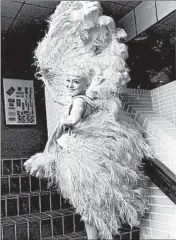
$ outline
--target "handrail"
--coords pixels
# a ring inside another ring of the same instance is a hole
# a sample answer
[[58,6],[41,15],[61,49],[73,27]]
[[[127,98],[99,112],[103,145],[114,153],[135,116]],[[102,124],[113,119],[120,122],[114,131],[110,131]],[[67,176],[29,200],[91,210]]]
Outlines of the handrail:
[[151,181],[157,185],[176,205],[176,175],[168,168],[161,162],[157,159],[145,159],[143,160],[144,166],[144,170],[145,174],[149,177]]

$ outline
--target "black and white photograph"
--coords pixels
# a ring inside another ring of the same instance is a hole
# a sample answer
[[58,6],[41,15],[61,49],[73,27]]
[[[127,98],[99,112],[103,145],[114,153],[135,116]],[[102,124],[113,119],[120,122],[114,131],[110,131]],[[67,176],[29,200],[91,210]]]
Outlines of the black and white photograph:
[[176,239],[176,77],[175,73],[176,19],[176,1],[68,1],[46,0],[1,0],[1,240],[115,240]]

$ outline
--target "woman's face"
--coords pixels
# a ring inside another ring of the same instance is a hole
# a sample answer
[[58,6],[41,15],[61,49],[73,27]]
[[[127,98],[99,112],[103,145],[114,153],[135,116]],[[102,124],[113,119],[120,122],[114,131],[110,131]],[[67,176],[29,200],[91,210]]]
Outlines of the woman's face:
[[86,91],[88,86],[88,82],[86,78],[73,78],[75,79],[68,78],[66,81],[66,88],[67,86],[69,96],[73,97],[74,96],[83,94],[84,95]]

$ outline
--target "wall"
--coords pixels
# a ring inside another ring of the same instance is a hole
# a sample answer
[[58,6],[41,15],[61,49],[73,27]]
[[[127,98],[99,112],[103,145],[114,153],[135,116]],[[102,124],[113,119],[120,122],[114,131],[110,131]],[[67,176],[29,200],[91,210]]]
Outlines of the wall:
[[176,125],[176,93],[175,89],[176,87],[175,82],[173,82],[157,88],[151,91],[152,101],[153,109],[162,116],[175,125]]
[[4,101],[3,92],[2,90],[1,97],[1,152],[1,157],[4,158],[25,158],[30,156],[35,153],[43,150],[47,139],[46,117],[45,110],[45,103],[43,99],[44,97],[44,92],[41,86],[41,83],[36,83],[34,84],[36,93],[35,97],[36,107],[37,121],[37,125],[29,126],[14,126],[6,125],[5,122],[5,116]]
[[[125,111],[140,124],[144,131],[146,139],[152,147],[156,155],[157,159],[161,161],[164,164],[172,171],[176,174],[176,134],[175,115],[172,114],[176,112],[176,106],[175,102],[176,96],[176,81],[175,81],[150,91],[149,90],[133,89],[127,89],[127,90],[123,97],[124,105],[124,111]],[[141,233],[141,239],[176,239],[176,206],[156,185],[151,182],[149,187],[150,209],[148,215],[142,219],[141,228],[140,235]],[[155,109],[161,109],[167,110],[168,115],[165,115],[165,112],[159,111],[155,111]]]
[[150,204],[150,208],[149,213],[146,217],[142,219],[141,225],[141,229],[140,233],[141,239],[176,239],[176,231],[175,227],[176,225],[176,207],[174,203],[154,184],[150,182],[149,196]]
[[[160,160],[171,170],[176,173],[176,158],[175,160],[176,152],[176,126],[170,121],[162,114],[155,111],[155,105],[153,105],[153,101],[156,105],[157,102],[153,96],[156,95],[152,95],[159,92],[163,94],[161,95],[165,97],[170,90],[172,93],[169,98],[171,103],[175,102],[176,90],[176,81],[175,81],[168,84],[150,91],[149,90],[127,89],[127,93],[123,95],[124,103],[124,110],[128,112],[141,126],[144,130],[145,136],[148,140],[148,141],[152,146],[154,151],[158,156]],[[173,115],[176,111],[176,105],[171,104],[167,104],[167,98],[161,98],[161,103],[159,99],[161,108],[170,112],[170,116],[168,113],[168,117]],[[175,121],[175,118],[172,119]]]
[[61,105],[53,101],[53,98],[52,100],[51,96],[45,88],[46,107],[46,111],[47,125],[48,135],[49,137],[58,123],[61,116],[62,118],[62,115],[64,111],[64,107]]

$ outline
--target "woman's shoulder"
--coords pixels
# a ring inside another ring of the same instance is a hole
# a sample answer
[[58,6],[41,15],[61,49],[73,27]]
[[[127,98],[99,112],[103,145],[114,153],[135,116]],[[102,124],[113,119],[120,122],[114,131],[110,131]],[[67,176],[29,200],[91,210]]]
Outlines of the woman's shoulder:
[[84,98],[80,97],[77,97],[77,96],[73,98],[72,101],[72,106],[73,106],[80,109],[84,109],[85,111],[87,104],[87,103]]
[[[85,95],[78,95],[74,97],[73,100],[79,101],[85,104],[85,103],[91,105],[93,107],[95,107],[95,104],[93,100],[87,96]],[[79,100],[76,100],[77,99]]]

